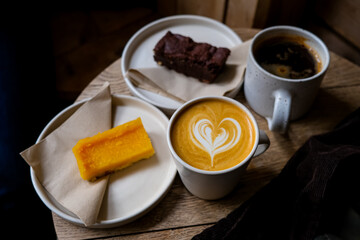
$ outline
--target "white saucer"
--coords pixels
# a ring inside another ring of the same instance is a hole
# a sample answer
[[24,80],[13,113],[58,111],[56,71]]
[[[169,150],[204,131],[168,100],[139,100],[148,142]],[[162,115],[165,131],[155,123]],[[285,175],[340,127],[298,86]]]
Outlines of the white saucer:
[[[228,27],[222,23],[206,17],[191,15],[175,15],[177,16],[168,17],[155,21],[145,26],[133,35],[126,45],[123,52],[121,62],[122,73],[124,77],[128,69],[133,68],[138,68],[157,67],[157,65],[153,58],[153,49],[158,41],[165,35],[167,31],[191,37],[195,42],[205,42],[218,47],[224,47],[231,48],[243,42],[236,33]],[[148,91],[135,87],[130,80],[125,77],[125,81],[131,92],[136,96],[158,107],[168,114],[173,113],[181,104],[181,103]],[[233,91],[233,93],[228,93],[229,96],[236,95],[241,86]]]
[[[103,228],[119,226],[131,222],[145,214],[160,202],[170,188],[176,175],[176,168],[166,142],[166,133],[169,120],[162,112],[155,107],[137,98],[128,96],[116,95],[112,95],[112,102],[113,126],[116,126],[139,117],[141,117],[144,126],[151,140],[156,153],[153,157],[139,162],[110,176],[107,192],[105,194],[98,218],[98,222],[90,227],[93,228]],[[61,205],[45,190],[36,177],[31,167],[31,174],[32,182],[37,193],[46,206],[55,213],[66,220],[78,225],[84,226],[80,219]],[[73,104],[65,109],[52,119],[41,133],[37,141],[38,142],[44,138],[58,127],[78,109],[87,100]]]

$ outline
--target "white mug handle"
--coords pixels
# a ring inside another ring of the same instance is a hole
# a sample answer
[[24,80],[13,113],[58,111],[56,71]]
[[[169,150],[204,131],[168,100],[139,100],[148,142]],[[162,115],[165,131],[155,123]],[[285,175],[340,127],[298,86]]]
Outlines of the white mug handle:
[[273,114],[272,118],[266,118],[268,122],[269,129],[272,131],[281,132],[279,133],[284,133],[287,131],[289,123],[290,117],[292,98],[291,94],[286,90],[282,89],[278,89],[280,90],[276,90],[273,94],[275,98]]
[[268,137],[264,131],[263,130],[259,130],[259,140],[257,148],[253,156],[254,157],[255,157],[263,153],[267,150],[270,145],[270,141]]

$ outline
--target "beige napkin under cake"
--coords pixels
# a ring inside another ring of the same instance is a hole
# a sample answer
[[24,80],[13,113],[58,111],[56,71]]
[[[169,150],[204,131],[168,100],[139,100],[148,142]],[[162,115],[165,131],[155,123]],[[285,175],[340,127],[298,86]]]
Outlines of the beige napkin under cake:
[[21,155],[33,169],[37,178],[44,188],[64,207],[79,217],[86,226],[96,223],[97,218],[105,191],[107,186],[108,176],[101,178],[94,182],[85,181],[81,178],[77,164],[72,149],[79,139],[92,136],[111,128],[111,97],[109,83],[106,83],[95,97],[86,102],[69,118],[55,130],[38,143],[20,153]]
[[146,68],[129,69],[126,75],[132,82],[137,87],[171,98],[180,102],[184,102],[192,99],[196,97],[212,95],[217,96],[222,96],[240,86],[242,82],[243,76],[246,66],[249,48],[252,40],[249,40],[230,49],[231,53],[227,60],[224,70],[213,83],[209,84],[201,82],[194,78],[186,76],[161,66]]

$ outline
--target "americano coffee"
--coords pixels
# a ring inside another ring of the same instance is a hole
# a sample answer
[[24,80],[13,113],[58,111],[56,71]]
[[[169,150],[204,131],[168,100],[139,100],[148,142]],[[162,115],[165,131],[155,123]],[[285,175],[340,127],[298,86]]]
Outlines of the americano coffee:
[[299,36],[283,35],[285,36],[278,36],[266,39],[253,47],[254,56],[259,65],[264,69],[269,72],[280,77],[291,79],[301,79],[310,77],[321,71],[321,61],[316,51],[306,44],[306,38]]

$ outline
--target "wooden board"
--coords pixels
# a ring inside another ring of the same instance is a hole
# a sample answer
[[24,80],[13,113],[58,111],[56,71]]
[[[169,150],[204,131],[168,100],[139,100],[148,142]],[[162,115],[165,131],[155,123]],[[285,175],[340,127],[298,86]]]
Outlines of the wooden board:
[[348,41],[350,42],[360,50],[360,31],[359,27],[360,23],[360,0],[321,0],[317,2],[317,6],[316,10],[320,17],[334,30]]
[[226,6],[226,0],[207,0],[206,3],[202,0],[157,0],[157,4],[158,12],[163,15],[167,16],[179,14],[192,14],[204,16],[217,20],[221,22],[223,21],[224,14]]
[[[360,101],[360,67],[359,67],[331,52],[331,64],[314,104],[310,111],[302,118],[292,122],[288,134],[284,135],[268,131],[266,120],[262,117],[254,113],[260,129],[264,129],[271,141],[271,145],[267,152],[251,161],[248,170],[233,193],[223,199],[215,201],[205,201],[192,196],[184,187],[178,176],[166,197],[151,211],[143,217],[127,225],[110,229],[89,229],[76,226],[53,214],[54,225],[59,239],[78,239],[91,238],[124,239],[189,239],[207,227],[211,226],[239,206],[278,174],[286,163],[295,152],[310,136],[330,131],[340,120],[359,107]],[[104,81],[110,81],[111,91],[115,93],[130,94],[121,75],[120,58],[106,69],[87,86],[77,100],[93,96],[102,85]],[[258,30],[244,29],[235,29],[243,40],[251,38]],[[247,105],[246,101],[241,90],[236,99]]]

